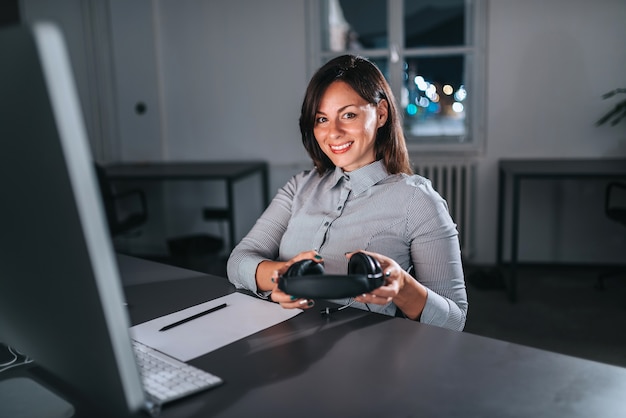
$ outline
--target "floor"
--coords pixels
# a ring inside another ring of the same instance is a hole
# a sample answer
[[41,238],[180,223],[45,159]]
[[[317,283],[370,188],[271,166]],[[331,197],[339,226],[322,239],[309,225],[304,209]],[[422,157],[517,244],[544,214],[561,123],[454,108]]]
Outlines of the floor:
[[466,267],[466,276],[468,289],[469,309],[465,332],[486,336],[610,364],[626,367],[626,273],[609,277],[605,280],[604,290],[595,289],[597,275],[607,269],[588,267],[545,267],[522,267],[518,274],[518,297],[515,303],[510,302],[491,269]]
[[[604,291],[594,288],[598,274],[606,269],[595,268],[541,266],[537,267],[528,266],[520,267],[518,274],[518,300],[514,303],[510,302],[503,288],[500,276],[494,268],[466,266],[466,275],[469,304],[469,309],[465,332],[512,342],[610,364],[626,367],[626,274],[607,278]],[[200,257],[170,261],[180,266],[225,277],[225,256],[207,259]]]

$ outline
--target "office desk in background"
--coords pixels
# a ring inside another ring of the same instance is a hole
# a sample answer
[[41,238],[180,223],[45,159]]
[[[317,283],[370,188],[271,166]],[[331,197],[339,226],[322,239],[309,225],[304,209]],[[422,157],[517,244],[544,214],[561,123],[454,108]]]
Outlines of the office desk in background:
[[222,209],[211,208],[210,211],[215,219],[224,219],[228,221],[228,238],[231,249],[235,244],[234,186],[236,182],[256,174],[260,175],[263,208],[268,207],[269,199],[268,163],[261,161],[240,161],[206,162],[161,162],[139,163],[115,163],[105,167],[107,175],[112,181],[190,181],[224,181],[226,185],[226,196],[227,206]]
[[[224,379],[223,385],[164,406],[161,417],[208,417],[388,417],[411,416],[438,417],[626,417],[626,369],[478,336],[350,308],[334,313],[329,317],[320,316],[319,309],[330,304],[317,300],[317,306],[289,320],[190,361],[195,366],[213,373]],[[226,279],[121,255],[118,259],[132,323],[137,324],[234,292],[234,288]],[[29,376],[54,387],[55,379],[50,379],[34,365],[4,372],[0,377]],[[70,403],[80,402],[68,396]]]
[[[511,301],[517,301],[517,275],[519,232],[520,199],[522,182],[526,180],[584,179],[612,180],[626,178],[626,159],[504,159],[499,162],[498,222],[497,243],[497,263],[502,271],[506,270],[504,266],[504,237],[507,231],[505,227],[505,217],[510,217],[510,256],[508,272],[508,280],[505,280],[508,296]],[[509,182],[511,183],[511,204],[507,205],[508,194],[507,190]]]

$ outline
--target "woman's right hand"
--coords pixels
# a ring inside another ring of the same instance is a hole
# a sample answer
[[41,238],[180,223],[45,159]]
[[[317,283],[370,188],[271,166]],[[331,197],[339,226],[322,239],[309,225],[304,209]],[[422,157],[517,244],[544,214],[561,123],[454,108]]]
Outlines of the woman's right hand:
[[270,280],[273,285],[271,289],[272,291],[269,297],[272,301],[279,303],[283,308],[290,309],[296,308],[305,309],[313,307],[315,303],[315,301],[311,299],[297,298],[287,294],[277,287],[280,277],[286,273],[290,266],[299,261],[309,259],[319,263],[323,263],[323,258],[315,251],[311,250],[309,251],[301,252],[294,257],[287,261],[282,263],[277,269],[272,270]]

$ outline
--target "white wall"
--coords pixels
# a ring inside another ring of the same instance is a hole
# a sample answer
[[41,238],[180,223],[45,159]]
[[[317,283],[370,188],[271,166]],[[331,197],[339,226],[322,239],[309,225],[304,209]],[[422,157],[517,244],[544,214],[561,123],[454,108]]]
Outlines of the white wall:
[[527,0],[523,2],[512,0],[491,1],[489,12],[487,154],[505,157],[607,157],[618,153],[626,155],[626,128],[596,128],[593,124],[610,106],[600,99],[603,93],[626,84],[626,49],[623,42],[626,37],[626,3],[622,0],[603,0],[592,2],[584,0]]
[[298,126],[299,107],[306,82],[305,18],[303,1],[283,0],[260,1],[238,0],[219,2],[185,0],[160,2],[161,42],[161,67],[163,71],[167,142],[166,157],[172,159],[264,159],[277,164],[307,159],[300,141]]
[[[308,160],[301,143],[298,127],[299,108],[306,81],[306,42],[304,2],[288,0],[254,1],[238,0],[223,2],[185,0],[159,2],[159,24],[157,28],[160,45],[159,53],[164,103],[164,127],[165,145],[163,158],[173,160],[242,160],[259,159],[269,161],[272,167],[270,192],[272,196],[288,177],[280,174],[284,167]],[[241,185],[236,193],[248,198],[237,207],[246,207],[253,215],[237,214],[236,235],[240,238],[247,233],[263,208],[256,204],[261,198],[254,199],[253,190],[245,191]],[[188,204],[189,212],[185,219],[196,219],[195,223],[171,225],[174,230],[206,230],[207,225],[194,213],[194,204]],[[205,186],[201,193],[189,193],[186,196],[222,196],[218,184],[214,192]],[[180,201],[186,197],[174,193],[171,198]],[[251,188],[259,184],[252,179]]]
[[[80,0],[63,0],[58,3],[44,0],[22,0],[20,4],[20,12],[23,20],[32,21],[38,21],[42,20],[56,22],[64,31],[69,55],[72,63],[74,76],[77,87],[90,137],[94,135],[93,129],[95,121],[88,105],[91,101],[91,87],[88,79],[89,67],[86,56],[84,52],[86,48],[85,40],[88,36],[87,29],[84,24],[84,17],[85,13],[80,4]],[[67,36],[69,32],[74,36]]]
[[[255,2],[240,0],[225,2],[189,0],[176,1],[142,2],[143,12],[127,8],[123,0],[109,0],[112,5],[111,17],[113,30],[135,38],[135,33],[126,29],[127,21],[140,26],[139,35],[152,31],[156,52],[148,41],[142,51],[118,33],[116,47],[128,58],[115,65],[120,67],[130,60],[137,63],[136,68],[152,67],[157,69],[158,82],[153,85],[161,96],[161,122],[162,141],[160,148],[141,145],[146,136],[136,134],[143,131],[142,117],[137,115],[126,105],[126,120],[136,121],[120,128],[122,149],[133,151],[120,156],[121,160],[205,160],[212,161],[261,159],[272,163],[270,190],[272,194],[293,174],[309,163],[300,139],[297,120],[304,87],[307,81],[305,14],[304,1],[278,0]],[[219,225],[209,224],[202,220],[198,208],[207,205],[220,206],[225,198],[223,184],[191,184],[171,184],[164,192],[164,237],[182,235],[200,231],[220,234]],[[250,213],[237,213],[236,235],[239,239],[245,235],[261,212],[260,197],[254,198],[254,187],[259,183],[253,179],[248,190],[243,184],[236,189],[236,195],[248,198],[236,206],[246,208]],[[119,103],[132,104],[145,95],[141,87],[134,89],[118,86]],[[128,68],[119,71],[126,80],[142,80]],[[141,17],[150,13],[151,23]],[[150,153],[157,150],[158,157]]]
[[[213,160],[264,159],[271,163],[271,193],[293,173],[309,164],[300,142],[297,120],[308,73],[306,0],[232,0],[223,2],[196,0],[142,0],[143,7],[152,11],[151,19],[132,19],[132,9],[112,10],[111,25],[114,29],[123,19],[136,25],[143,24],[140,33],[154,32],[154,45],[138,48],[118,34],[116,48],[131,48],[134,60],[144,60],[142,66],[154,66],[162,116],[159,121],[163,140],[143,137],[132,124],[120,125],[121,150],[132,149],[132,153],[118,153],[117,159]],[[605,91],[626,86],[626,3],[622,0],[489,0],[488,7],[486,134],[484,152],[478,156],[478,183],[476,192],[475,263],[495,262],[496,238],[497,161],[501,158],[548,157],[626,157],[626,122],[617,127],[594,127],[594,123],[612,104],[599,98]],[[606,221],[597,206],[602,194],[598,184],[547,184],[524,190],[522,257],[523,261],[606,262],[623,261],[626,250],[624,231]],[[117,91],[119,102],[133,103],[137,98],[131,88]],[[211,194],[208,190],[185,192],[185,196]],[[167,201],[184,200],[184,196],[169,194]],[[571,212],[584,201],[587,208]],[[123,0],[109,0],[110,4],[123,4]],[[202,226],[198,220],[190,229]],[[237,235],[245,233],[245,224]],[[62,0],[69,5],[76,1]],[[42,1],[24,0],[36,4]]]
[[157,161],[162,159],[168,143],[162,128],[166,114],[163,110],[164,100],[160,86],[160,69],[158,65],[158,58],[160,50],[159,40],[155,33],[155,27],[158,23],[150,0],[138,0],[129,2],[124,0],[110,0],[108,11],[110,15],[110,34],[112,46],[112,57],[111,64],[115,75],[114,88],[116,104],[117,133],[115,148],[117,154],[113,160],[128,161]]
[[[489,5],[487,77],[486,151],[479,168],[477,223],[478,242],[476,261],[493,262],[496,250],[497,162],[499,158],[529,158],[626,157],[626,122],[617,127],[595,127],[594,122],[612,106],[611,102],[601,100],[602,94],[615,88],[626,86],[626,23],[626,2],[619,0],[603,0],[592,2],[584,0],[492,0]],[[625,234],[620,226],[605,220],[601,208],[603,202],[600,185],[586,182],[578,184],[544,184],[536,190],[524,190],[523,199],[526,203],[521,230],[524,235],[520,244],[521,258],[528,261],[599,262],[624,261],[626,252]],[[542,206],[548,217],[525,215]],[[571,240],[571,232],[584,230],[585,234]]]

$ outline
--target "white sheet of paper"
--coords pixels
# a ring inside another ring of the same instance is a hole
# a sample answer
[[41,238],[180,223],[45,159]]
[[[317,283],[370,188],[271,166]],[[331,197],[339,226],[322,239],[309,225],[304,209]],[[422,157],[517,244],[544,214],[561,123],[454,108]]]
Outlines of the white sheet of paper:
[[[279,305],[240,293],[235,292],[225,296],[167,315],[130,327],[131,338],[182,361],[188,361],[262,330],[291,318],[303,311],[299,309],[284,309]],[[228,305],[224,308],[210,313],[165,331],[159,331],[162,327],[224,303]]]

